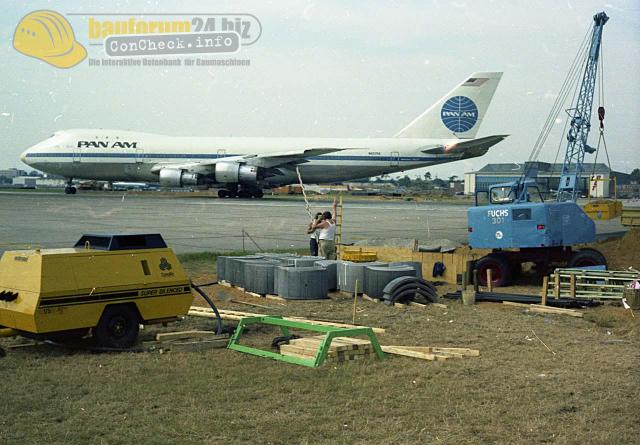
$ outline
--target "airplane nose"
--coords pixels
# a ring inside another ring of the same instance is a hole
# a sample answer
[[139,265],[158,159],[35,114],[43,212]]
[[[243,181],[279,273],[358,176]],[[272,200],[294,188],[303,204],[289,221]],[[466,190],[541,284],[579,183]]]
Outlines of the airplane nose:
[[29,149],[26,149],[20,156],[20,160],[25,164],[29,165],[29,163],[27,155],[29,151]]

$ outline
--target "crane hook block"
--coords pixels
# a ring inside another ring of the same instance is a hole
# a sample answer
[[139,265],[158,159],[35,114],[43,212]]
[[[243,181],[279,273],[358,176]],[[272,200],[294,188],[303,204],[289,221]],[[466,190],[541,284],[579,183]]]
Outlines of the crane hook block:
[[604,124],[603,123],[605,116],[605,109],[603,106],[599,106],[601,107],[598,107],[598,116],[600,123],[600,128],[604,128]]

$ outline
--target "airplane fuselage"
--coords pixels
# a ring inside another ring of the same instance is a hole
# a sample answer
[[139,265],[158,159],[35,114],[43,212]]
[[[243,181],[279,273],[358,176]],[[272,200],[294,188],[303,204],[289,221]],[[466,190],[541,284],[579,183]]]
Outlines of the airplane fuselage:
[[[450,153],[435,154],[421,151],[456,144],[460,139],[371,138],[283,138],[233,137],[219,138],[197,137],[176,137],[137,132],[110,130],[66,130],[57,132],[50,138],[28,149],[22,156],[22,161],[39,170],[69,178],[121,181],[158,182],[158,174],[151,169],[164,164],[205,162],[246,155],[256,155],[301,150],[310,147],[343,149],[333,153],[310,157],[307,161],[298,165],[304,182],[336,182],[393,173],[462,159],[461,153]],[[281,174],[264,179],[266,186],[275,186],[297,182],[295,168],[279,167]]]

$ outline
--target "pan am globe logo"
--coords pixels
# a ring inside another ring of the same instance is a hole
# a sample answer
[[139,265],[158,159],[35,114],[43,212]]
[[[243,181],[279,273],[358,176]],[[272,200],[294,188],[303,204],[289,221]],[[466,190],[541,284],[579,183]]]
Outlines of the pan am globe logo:
[[457,133],[462,133],[470,130],[476,123],[478,119],[478,111],[477,107],[473,101],[467,97],[463,96],[455,96],[448,99],[443,105],[441,111],[441,119],[445,126],[450,130]]

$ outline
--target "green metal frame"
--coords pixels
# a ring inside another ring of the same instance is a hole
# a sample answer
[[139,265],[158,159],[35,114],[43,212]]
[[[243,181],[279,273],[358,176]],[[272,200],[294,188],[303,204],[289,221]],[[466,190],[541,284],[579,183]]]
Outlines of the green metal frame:
[[[300,365],[311,367],[317,367],[323,364],[327,356],[332,340],[337,337],[347,337],[368,336],[376,355],[383,360],[385,356],[373,331],[370,327],[365,327],[345,328],[313,324],[313,323],[283,319],[281,316],[261,316],[259,317],[243,317],[240,321],[228,344],[228,348],[233,350],[247,353],[258,356]],[[239,344],[239,340],[246,326],[251,324],[263,324],[279,326],[283,335],[288,337],[289,333],[289,328],[293,328],[313,331],[325,333],[325,336],[321,342],[317,352],[315,358],[311,359],[289,356],[244,345]]]

